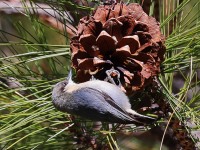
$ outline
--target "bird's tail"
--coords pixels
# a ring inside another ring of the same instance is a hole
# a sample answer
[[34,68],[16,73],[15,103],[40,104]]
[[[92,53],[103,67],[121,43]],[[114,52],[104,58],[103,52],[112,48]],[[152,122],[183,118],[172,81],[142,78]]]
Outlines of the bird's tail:
[[154,118],[140,114],[135,111],[131,109],[127,109],[129,110],[126,110],[134,120],[137,120],[139,124],[144,124],[142,125],[147,124],[148,124],[152,123],[156,121],[156,118]]

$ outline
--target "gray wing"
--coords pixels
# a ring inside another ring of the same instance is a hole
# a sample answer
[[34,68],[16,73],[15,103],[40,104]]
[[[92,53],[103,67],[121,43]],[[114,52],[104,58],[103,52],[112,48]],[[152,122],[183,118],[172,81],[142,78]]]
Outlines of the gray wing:
[[82,88],[74,93],[73,94],[75,100],[76,98],[77,102],[75,102],[81,104],[77,106],[76,115],[82,116],[89,119],[94,120],[110,122],[117,123],[123,123],[127,124],[129,123],[140,124],[144,124],[132,116],[131,116],[113,100],[109,95],[102,91],[96,89],[90,88],[86,87],[88,88]]

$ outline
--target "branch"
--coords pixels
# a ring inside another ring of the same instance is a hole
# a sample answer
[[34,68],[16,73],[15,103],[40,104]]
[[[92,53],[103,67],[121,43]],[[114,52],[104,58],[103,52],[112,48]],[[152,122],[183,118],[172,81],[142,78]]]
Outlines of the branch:
[[76,29],[72,24],[73,24],[73,19],[72,17],[68,11],[61,12],[60,13],[56,7],[53,7],[46,4],[36,3],[35,3],[28,1],[24,2],[20,2],[20,0],[6,0],[0,2],[0,13],[11,14],[17,14],[27,16],[30,14],[33,15],[38,15],[40,19],[44,22],[57,29],[63,32],[65,31],[66,32],[69,34],[69,37],[73,37],[75,34],[77,30]]

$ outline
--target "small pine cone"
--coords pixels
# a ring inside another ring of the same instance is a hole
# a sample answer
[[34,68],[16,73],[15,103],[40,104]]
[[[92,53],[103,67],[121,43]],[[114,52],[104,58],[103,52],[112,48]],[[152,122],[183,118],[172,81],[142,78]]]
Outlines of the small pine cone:
[[134,3],[127,5],[120,3],[115,3],[117,4],[109,5],[99,6],[93,14],[93,15],[82,18],[79,23],[77,35],[71,39],[72,63],[77,72],[77,80],[80,82],[88,81],[93,74],[96,79],[104,80],[107,76],[106,71],[113,68],[120,73],[120,81],[127,93],[130,94],[138,90],[142,89],[147,85],[152,82],[153,77],[157,76],[160,71],[160,65],[164,58],[165,49],[164,42],[164,38],[160,31],[159,23],[154,18],[147,15],[139,4]]

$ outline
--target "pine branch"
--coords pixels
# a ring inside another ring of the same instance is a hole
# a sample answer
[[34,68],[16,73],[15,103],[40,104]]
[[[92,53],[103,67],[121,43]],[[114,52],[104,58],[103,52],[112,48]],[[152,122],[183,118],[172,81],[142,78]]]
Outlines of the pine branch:
[[[1,1],[0,4],[0,13],[11,14],[15,14],[27,16],[29,12],[32,15],[38,15],[38,16],[42,21],[59,30],[62,32],[66,31],[69,35],[69,37],[73,37],[74,36],[76,32],[76,28],[73,25],[73,19],[69,12],[68,11],[60,12],[54,7],[46,4],[39,3],[35,3],[28,1],[24,2],[20,2],[20,0],[13,0],[9,1]],[[60,17],[61,13],[64,16]],[[27,10],[28,8],[28,12]]]

